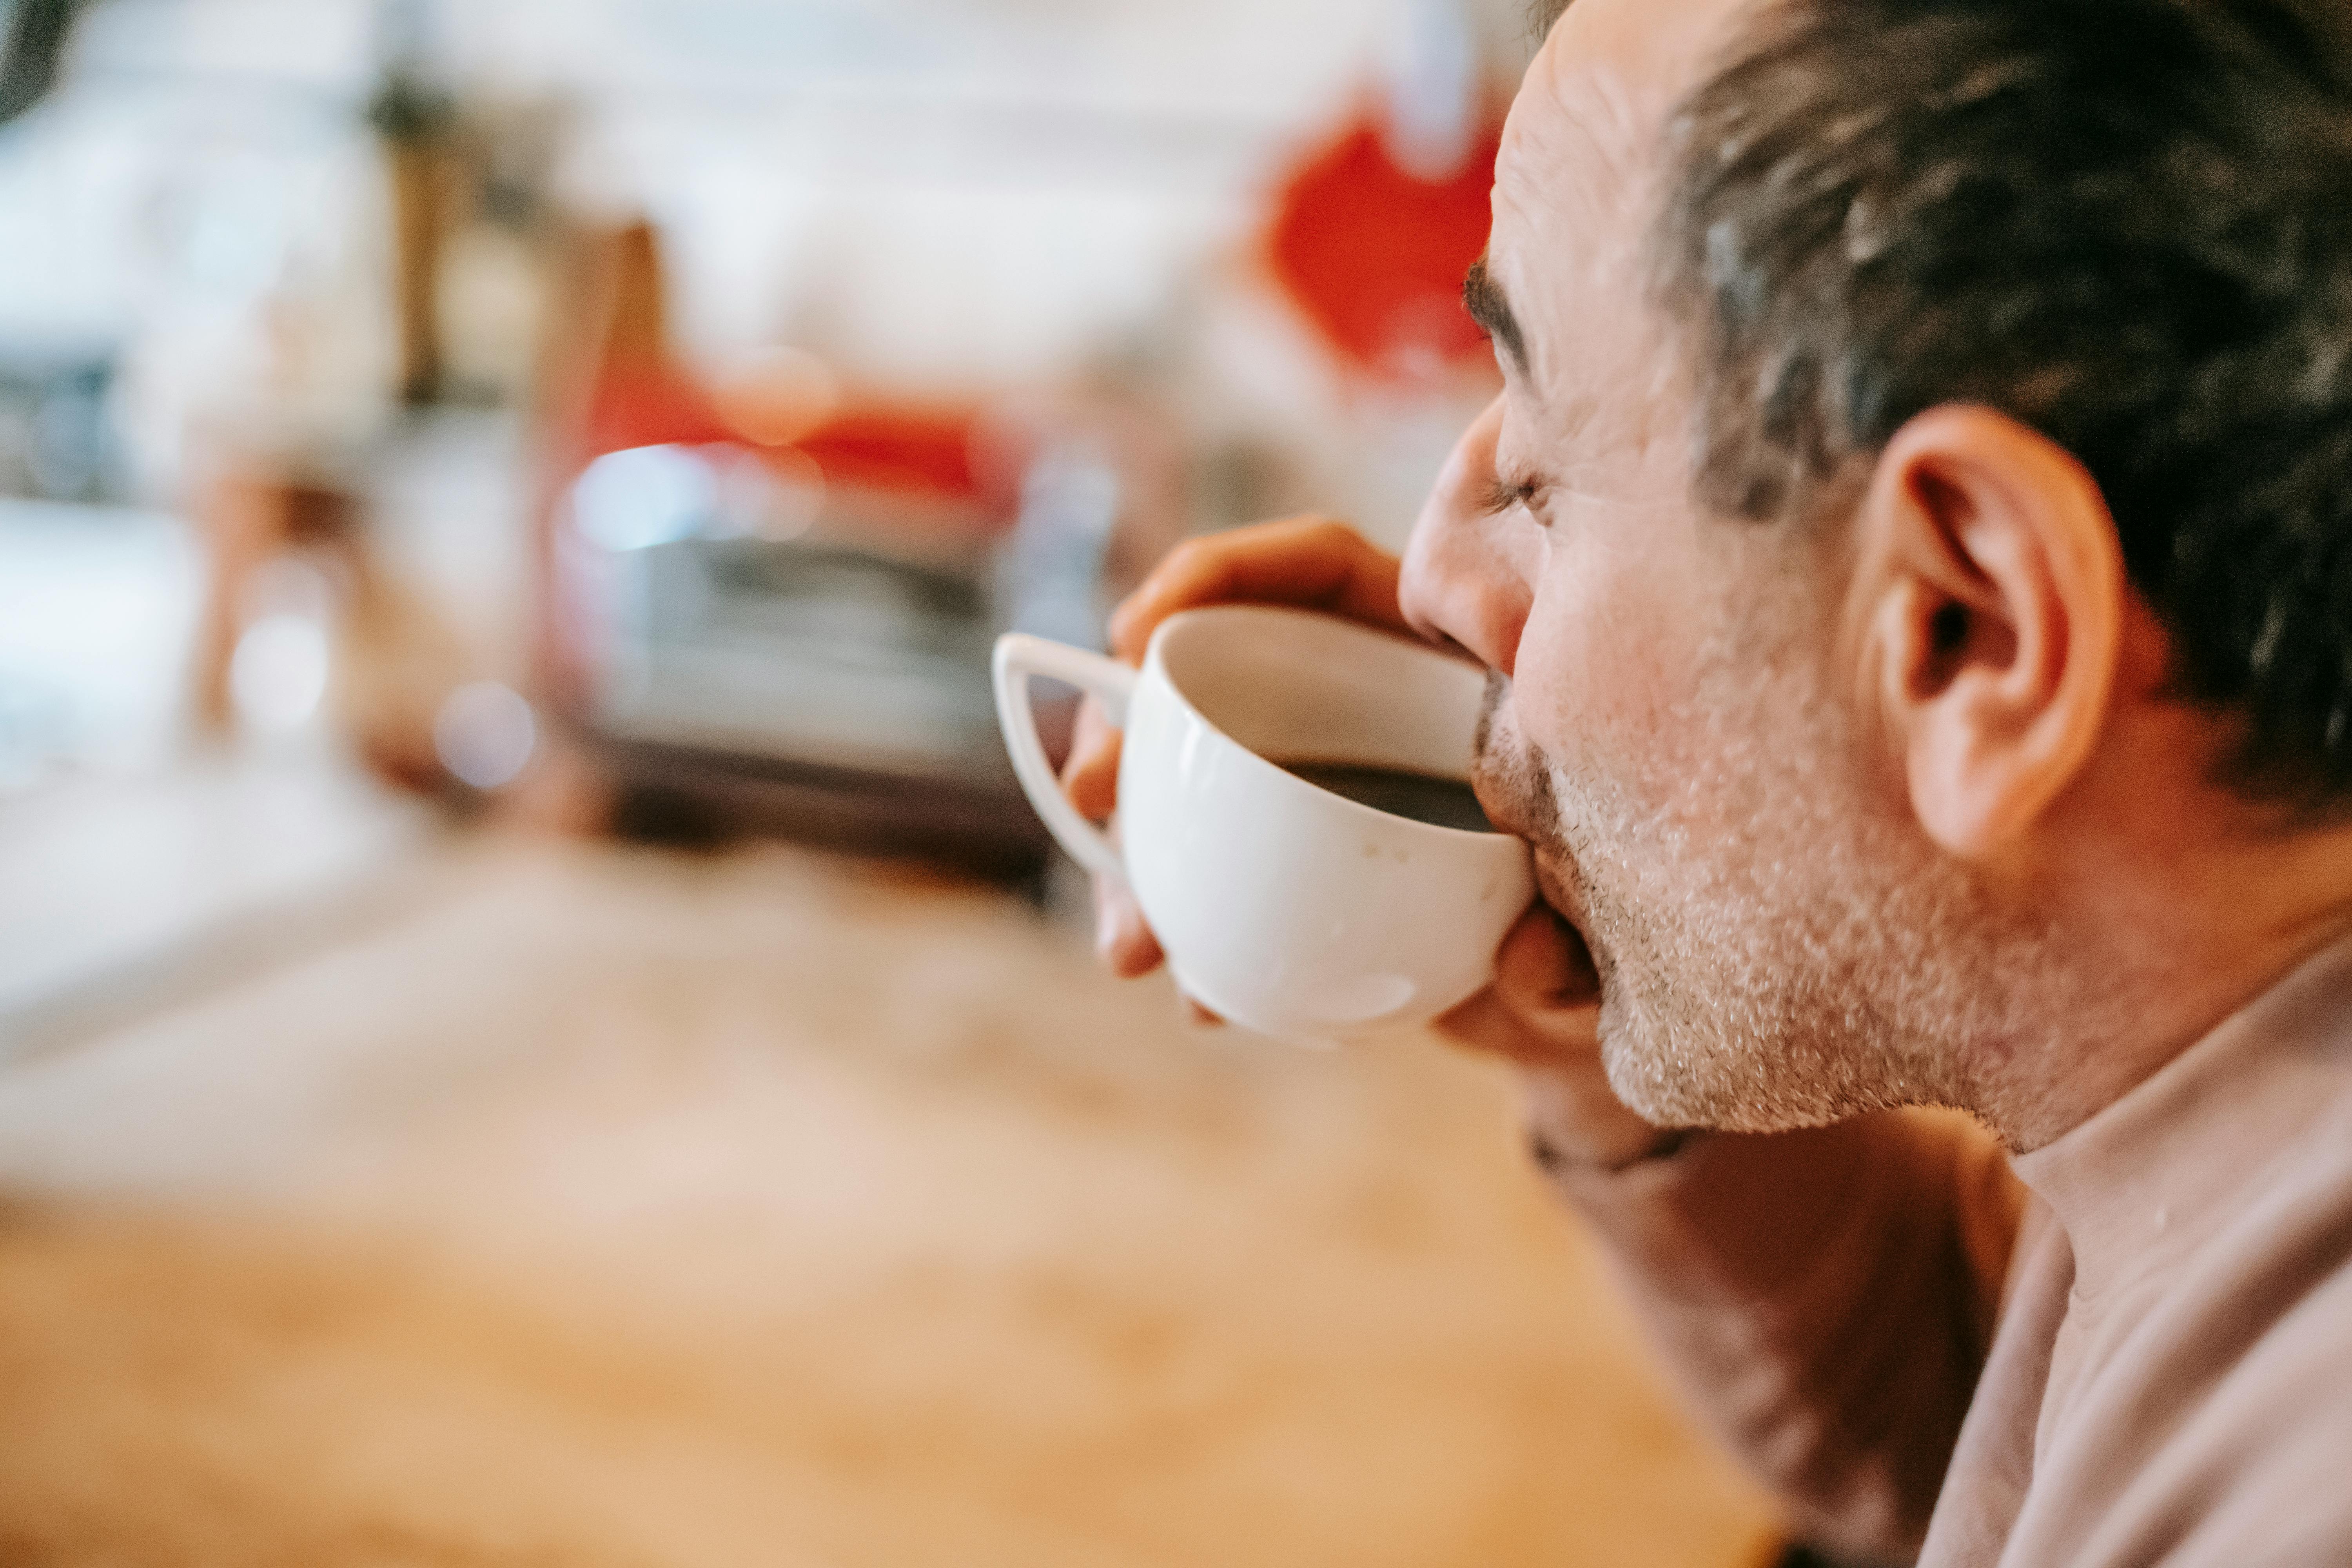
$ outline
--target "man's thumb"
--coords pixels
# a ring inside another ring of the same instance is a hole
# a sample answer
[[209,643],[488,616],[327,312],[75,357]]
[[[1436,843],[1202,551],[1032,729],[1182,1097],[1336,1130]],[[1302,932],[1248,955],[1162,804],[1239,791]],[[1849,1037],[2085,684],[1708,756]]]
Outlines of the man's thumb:
[[1572,926],[1547,904],[1538,900],[1524,914],[1505,939],[1497,952],[1495,988],[1514,1008],[1529,1014],[1571,1009],[1593,1005],[1598,999],[1598,978],[1588,947]]

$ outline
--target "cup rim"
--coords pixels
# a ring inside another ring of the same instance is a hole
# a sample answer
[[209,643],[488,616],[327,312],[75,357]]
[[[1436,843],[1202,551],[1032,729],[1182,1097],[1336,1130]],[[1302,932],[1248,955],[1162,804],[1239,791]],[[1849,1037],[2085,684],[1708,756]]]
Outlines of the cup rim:
[[1167,668],[1163,645],[1172,631],[1183,624],[1220,618],[1280,618],[1315,621],[1345,633],[1426,655],[1468,669],[1477,667],[1432,643],[1324,612],[1287,605],[1221,605],[1180,611],[1157,626],[1146,648],[1145,673],[1153,674],[1187,715],[1254,764],[1289,785],[1386,826],[1441,836],[1443,840],[1480,844],[1493,842],[1519,849],[1523,842],[1504,829],[1475,830],[1451,827],[1383,811],[1311,783],[1237,740],[1200,709]]

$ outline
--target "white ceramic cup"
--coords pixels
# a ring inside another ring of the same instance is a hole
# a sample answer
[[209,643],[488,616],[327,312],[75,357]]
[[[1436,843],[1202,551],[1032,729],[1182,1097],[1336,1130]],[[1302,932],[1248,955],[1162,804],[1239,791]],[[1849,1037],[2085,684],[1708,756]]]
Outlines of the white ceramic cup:
[[[1434,1017],[1484,987],[1500,941],[1535,896],[1526,845],[1510,835],[1442,827],[1379,811],[1318,787],[1270,761],[1342,763],[1468,779],[1484,679],[1477,668],[1424,645],[1328,616],[1266,606],[1223,606],[1178,614],[1157,629],[1140,672],[1097,654],[1016,633],[999,638],[992,663],[997,705],[1012,762],[1031,802],[1061,845],[1088,871],[1125,879],[1159,940],[1181,989],[1226,1019],[1279,1037],[1335,1039]],[[1062,680],[1097,697],[1125,732],[1118,783],[1118,843],[1082,817],[1062,794],[1034,727],[1028,686],[1037,675]]]

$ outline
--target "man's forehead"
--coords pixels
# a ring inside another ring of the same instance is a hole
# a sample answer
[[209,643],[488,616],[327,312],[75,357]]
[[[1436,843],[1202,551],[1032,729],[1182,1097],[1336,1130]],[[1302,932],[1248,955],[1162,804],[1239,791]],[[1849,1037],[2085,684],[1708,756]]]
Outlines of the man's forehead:
[[1696,84],[1691,78],[1730,36],[1739,16],[1759,10],[1774,0],[1559,0],[1534,7],[1542,37],[1537,63],[1569,60],[1612,64],[1624,70],[1629,79],[1650,79],[1662,84],[1671,99]]
[[1575,59],[1554,44],[1538,57],[1511,108],[1496,169],[1496,217],[1498,238],[1515,228],[1547,228],[1559,223],[1578,234],[1591,235],[1595,223],[1626,205],[1632,193],[1631,157],[1638,144],[1624,113],[1625,100],[1601,72]]
[[1633,246],[1654,192],[1665,121],[1720,52],[1736,16],[1756,0],[1575,0],[1547,37],[1512,103],[1496,169],[1492,269],[1525,312],[1543,291],[1544,279],[1530,275],[1531,263],[1555,278],[1559,265],[1587,266]]
[[1590,174],[1593,195],[1633,185],[1653,173],[1662,129],[1675,105],[1699,84],[1704,70],[1719,57],[1738,15],[1750,9],[1756,0],[1578,0],[1548,33],[1511,107],[1500,174],[1534,186],[1560,173]]

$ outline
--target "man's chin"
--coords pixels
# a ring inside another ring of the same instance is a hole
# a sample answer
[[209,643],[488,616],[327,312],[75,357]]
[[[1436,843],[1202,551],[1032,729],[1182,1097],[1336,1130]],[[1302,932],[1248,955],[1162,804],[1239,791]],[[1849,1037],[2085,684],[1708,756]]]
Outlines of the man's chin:
[[[1601,1034],[1603,1066],[1612,1092],[1626,1108],[1655,1126],[1664,1128],[1745,1132],[1780,1131],[1777,1127],[1757,1125],[1735,1105],[1727,1105],[1719,1096],[1698,1091],[1699,1086],[1677,1076],[1643,1047],[1623,1045],[1617,1032],[1604,1023]],[[1610,1008],[1604,999],[1603,1018]]]
[[1717,1065],[1706,1057],[1659,1049],[1654,1042],[1628,1037],[1618,1021],[1612,1022],[1612,1000],[1605,989],[1599,1034],[1604,1069],[1612,1091],[1625,1107],[1658,1127],[1751,1134],[1777,1134],[1831,1125],[1869,1108],[1840,1103],[1830,1098],[1790,1093],[1788,1087],[1745,1081],[1738,1071],[1711,1072]]

